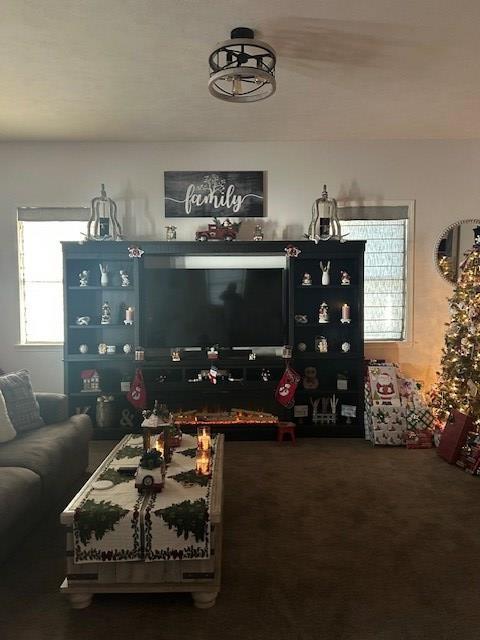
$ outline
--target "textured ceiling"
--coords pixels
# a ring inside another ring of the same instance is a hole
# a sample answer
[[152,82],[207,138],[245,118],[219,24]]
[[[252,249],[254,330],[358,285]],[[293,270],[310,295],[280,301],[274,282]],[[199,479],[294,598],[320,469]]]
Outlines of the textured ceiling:
[[[242,0],[68,0],[2,0],[0,10],[0,140],[221,141],[428,138],[480,138],[479,36],[480,4],[477,0],[317,0]],[[260,103],[235,105],[218,101],[207,92],[208,55],[214,44],[227,38],[233,26],[250,26],[277,50],[277,92],[272,98]]]

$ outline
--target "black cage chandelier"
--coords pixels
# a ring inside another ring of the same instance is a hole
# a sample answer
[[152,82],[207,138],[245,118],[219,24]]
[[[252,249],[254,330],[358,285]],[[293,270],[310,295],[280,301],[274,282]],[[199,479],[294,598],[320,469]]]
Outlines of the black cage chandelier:
[[274,49],[269,45],[254,38],[254,30],[244,27],[239,27],[232,30],[231,39],[219,44],[209,56],[210,76],[208,85],[210,93],[214,96],[225,101],[244,103],[257,101],[265,99],[272,95],[276,89],[275,73],[276,55]]

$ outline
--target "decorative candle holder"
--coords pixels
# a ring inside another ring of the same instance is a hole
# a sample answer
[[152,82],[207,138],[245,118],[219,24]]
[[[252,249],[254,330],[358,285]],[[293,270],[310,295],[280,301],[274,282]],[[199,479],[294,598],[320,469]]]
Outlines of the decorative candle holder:
[[132,307],[128,307],[125,311],[125,317],[124,324],[127,325],[133,325],[134,321],[134,308]]
[[211,475],[211,456],[207,452],[203,451],[197,451],[196,462],[196,471],[197,475],[202,476],[207,476],[207,477]]
[[342,306],[341,311],[341,323],[349,323],[351,322],[350,313],[350,308],[348,304],[344,303]]
[[198,426],[197,429],[197,451],[201,451],[208,452],[211,450],[211,431],[209,426]]

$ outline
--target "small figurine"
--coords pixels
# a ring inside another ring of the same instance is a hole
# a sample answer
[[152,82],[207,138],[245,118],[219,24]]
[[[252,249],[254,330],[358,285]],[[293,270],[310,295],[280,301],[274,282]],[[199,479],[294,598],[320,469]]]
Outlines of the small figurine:
[[129,273],[123,270],[120,270],[119,272],[121,279],[121,286],[124,287],[128,287],[130,286]]
[[346,303],[345,302],[342,306],[341,311],[341,323],[346,324],[344,323],[349,323],[351,322],[350,315],[350,306]]
[[208,225],[208,229],[197,231],[195,236],[195,240],[200,241],[207,241],[211,239],[231,241],[235,239],[241,226],[241,222],[235,223],[231,222],[228,218],[222,223],[218,218],[214,218],[212,223]]
[[349,342],[346,341],[342,343],[341,347],[342,351],[346,353],[350,351],[351,346]]
[[341,285],[346,286],[350,285],[351,283],[350,275],[345,271],[341,271],[340,273],[341,277]]
[[328,323],[329,321],[329,317],[328,306],[324,301],[320,306],[319,311],[318,322],[321,323]]
[[177,227],[174,225],[168,225],[164,228],[166,228],[166,240],[168,241],[172,241],[176,240],[176,233]]
[[88,345],[86,344],[81,344],[79,347],[79,351],[81,354],[85,354],[88,353]]
[[305,272],[302,278],[302,286],[311,286],[312,284],[312,278],[310,274]]
[[248,356],[249,361],[253,361],[256,360],[256,353],[252,351],[249,355],[249,358]]
[[265,368],[263,368],[261,373],[261,377],[262,381],[267,382],[269,381],[271,377],[270,370]]
[[215,345],[211,347],[210,348],[207,352],[207,357],[209,360],[218,359],[218,355],[217,345]]
[[88,316],[82,316],[76,318],[76,325],[79,326],[88,326],[90,322],[91,318]]
[[304,389],[309,390],[314,390],[318,388],[319,382],[317,376],[317,370],[314,366],[310,366],[305,368],[304,373],[303,385]]
[[301,314],[299,314],[294,316],[294,319],[297,324],[306,324],[308,323],[308,319],[307,315]]
[[181,360],[180,355],[180,351],[177,349],[173,350],[172,349],[171,358],[173,362],[178,362]]
[[256,225],[255,228],[253,239],[255,241],[261,241],[264,239],[264,235],[263,230],[261,225]]
[[102,307],[101,324],[103,325],[107,325],[111,324],[111,314],[112,316],[111,308],[108,302],[107,301],[103,303]]
[[105,265],[99,264],[99,268],[101,273],[101,280],[100,282],[102,287],[104,287],[108,286],[109,282],[108,273],[108,265]]
[[329,260],[325,266],[321,260],[320,265],[320,267],[322,271],[322,276],[321,281],[322,285],[326,286],[330,284],[330,277],[329,273],[330,269],[330,262]]
[[315,338],[315,342],[316,350],[321,353],[327,353],[328,351],[328,345],[327,338],[323,336],[322,336]]
[[87,270],[83,270],[78,274],[79,280],[79,285],[80,287],[84,287],[88,286],[89,274],[91,273]]
[[129,354],[131,353],[133,349],[132,345],[128,344],[124,344],[123,348],[123,352],[128,355]]
[[100,343],[98,346],[98,351],[99,355],[106,355],[107,353],[108,348],[107,344],[103,343]]

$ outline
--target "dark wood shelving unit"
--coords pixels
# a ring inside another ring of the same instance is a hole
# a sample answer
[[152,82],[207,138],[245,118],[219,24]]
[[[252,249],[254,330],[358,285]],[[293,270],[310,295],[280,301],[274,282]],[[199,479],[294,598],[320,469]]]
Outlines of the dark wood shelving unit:
[[[282,419],[293,419],[293,410],[283,409],[275,400],[275,390],[285,368],[285,360],[277,355],[257,355],[255,360],[248,360],[248,352],[221,350],[218,360],[207,359],[206,350],[182,352],[181,362],[172,362],[169,349],[146,351],[144,360],[136,361],[133,354],[122,353],[123,344],[142,345],[142,298],[144,294],[144,258],[169,258],[204,255],[209,256],[284,256],[287,244],[293,244],[302,250],[298,258],[286,258],[285,317],[285,341],[294,346],[292,365],[303,377],[305,366],[316,366],[320,381],[318,390],[304,390],[300,382],[295,403],[309,406],[309,416],[297,419],[299,436],[358,436],[363,434],[363,262],[364,242],[327,242],[316,244],[306,241],[236,242],[136,242],[144,252],[143,259],[128,258],[128,242],[111,242],[63,243],[64,259],[65,337],[64,354],[65,391],[68,395],[72,414],[79,407],[90,407],[89,414],[94,418],[95,438],[116,439],[128,432],[138,431],[142,416],[126,401],[126,393],[120,391],[120,381],[128,377],[132,381],[136,369],[142,369],[150,407],[156,398],[172,409],[227,409],[238,407],[275,413]],[[309,399],[333,394],[357,408],[356,419],[349,424],[341,417],[339,405],[337,423],[332,425],[313,424]],[[102,394],[115,396],[119,426],[110,428],[95,425],[96,399]],[[187,382],[202,370],[209,369],[213,363],[219,369],[227,369],[240,382]],[[271,425],[248,426],[235,425],[231,436],[240,439],[273,437],[276,428]],[[101,392],[82,392],[81,371],[94,369],[99,372]],[[332,313],[328,324],[315,323],[318,307],[324,298]],[[332,343],[328,353],[314,352],[315,329]],[[331,262],[331,285],[321,285],[319,260]],[[100,325],[101,307],[106,300],[112,305],[112,324]],[[122,305],[135,307],[135,323],[124,326],[121,314]],[[340,307],[343,302],[351,306],[351,324],[340,324]],[[350,389],[336,390],[333,375],[347,374]],[[110,284],[105,287],[100,285],[99,263],[108,265]],[[89,286],[80,288],[78,274],[86,268],[92,274]],[[116,345],[116,354],[98,355],[99,343]],[[351,286],[340,285],[340,270],[347,270],[352,277]],[[131,287],[121,287],[119,269],[129,272]],[[311,273],[314,281],[312,287],[301,287],[303,271]],[[308,325],[295,324],[294,315],[306,313],[309,318]],[[90,316],[92,324],[85,326],[75,325],[76,317]],[[125,409],[133,419],[133,427],[120,424]],[[341,352],[341,343],[347,336],[353,348],[348,353]],[[261,381],[261,369],[269,369],[271,377],[268,382]],[[308,343],[308,350],[302,353],[296,348],[299,342]],[[87,344],[89,351],[85,354],[79,353],[80,344]]]

